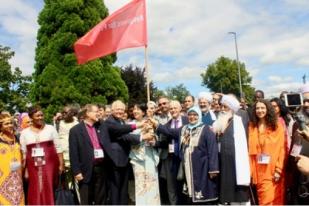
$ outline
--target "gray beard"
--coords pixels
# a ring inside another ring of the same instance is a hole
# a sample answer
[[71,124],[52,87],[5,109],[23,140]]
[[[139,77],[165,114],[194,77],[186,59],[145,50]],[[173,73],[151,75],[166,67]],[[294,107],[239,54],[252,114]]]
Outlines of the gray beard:
[[229,119],[233,116],[233,114],[230,110],[229,112],[223,113],[219,113],[219,115],[217,119],[213,124],[212,127],[213,127],[213,131],[218,134],[223,133],[225,130],[227,128]]

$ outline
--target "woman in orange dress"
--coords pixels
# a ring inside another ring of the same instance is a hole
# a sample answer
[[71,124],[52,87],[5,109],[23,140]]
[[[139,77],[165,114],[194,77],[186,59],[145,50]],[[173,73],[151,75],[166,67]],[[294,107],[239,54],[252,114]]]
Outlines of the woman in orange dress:
[[286,149],[285,146],[285,132],[282,124],[278,123],[274,110],[269,101],[261,99],[254,104],[253,111],[253,119],[249,126],[249,155],[251,171],[252,183],[256,185],[259,204],[262,205],[284,205],[284,182],[283,182],[285,159],[286,155],[285,154]]

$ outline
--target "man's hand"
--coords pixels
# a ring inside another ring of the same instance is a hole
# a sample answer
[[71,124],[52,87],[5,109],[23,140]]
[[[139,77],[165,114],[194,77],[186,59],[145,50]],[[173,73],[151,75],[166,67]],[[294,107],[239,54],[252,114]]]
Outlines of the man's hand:
[[60,164],[59,167],[59,174],[62,174],[64,172],[64,168],[65,168],[63,164]]
[[309,126],[305,126],[305,127],[302,131],[298,130],[297,130],[300,135],[306,140],[309,141]]
[[300,172],[304,174],[305,175],[309,175],[309,158],[305,156],[301,155],[299,155],[298,157],[297,155],[298,163],[297,161],[297,166]]
[[75,176],[75,180],[79,181],[83,180],[83,176],[82,173],[80,173]]
[[158,121],[157,121],[153,118],[148,118],[148,122],[152,124],[154,128],[157,128],[159,123]]
[[210,180],[211,179],[212,179],[218,176],[218,173],[209,173]]

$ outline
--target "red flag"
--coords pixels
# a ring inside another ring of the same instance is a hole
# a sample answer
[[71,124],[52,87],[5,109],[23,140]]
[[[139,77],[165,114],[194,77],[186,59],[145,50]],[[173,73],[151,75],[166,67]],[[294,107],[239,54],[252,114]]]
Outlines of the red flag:
[[78,63],[78,64],[82,64],[90,60],[105,56],[112,53],[125,48],[129,48],[147,45],[147,36],[146,13],[146,9],[145,0],[133,0],[103,20],[93,28],[86,34],[74,43],[74,48]]

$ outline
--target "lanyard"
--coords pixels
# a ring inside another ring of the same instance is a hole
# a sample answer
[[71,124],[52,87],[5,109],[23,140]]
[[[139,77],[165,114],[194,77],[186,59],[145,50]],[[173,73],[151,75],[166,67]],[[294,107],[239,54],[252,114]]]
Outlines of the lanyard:
[[261,136],[259,130],[258,131],[258,143],[260,150],[261,153],[264,153],[265,139],[267,138],[263,138],[263,144],[261,144]]

